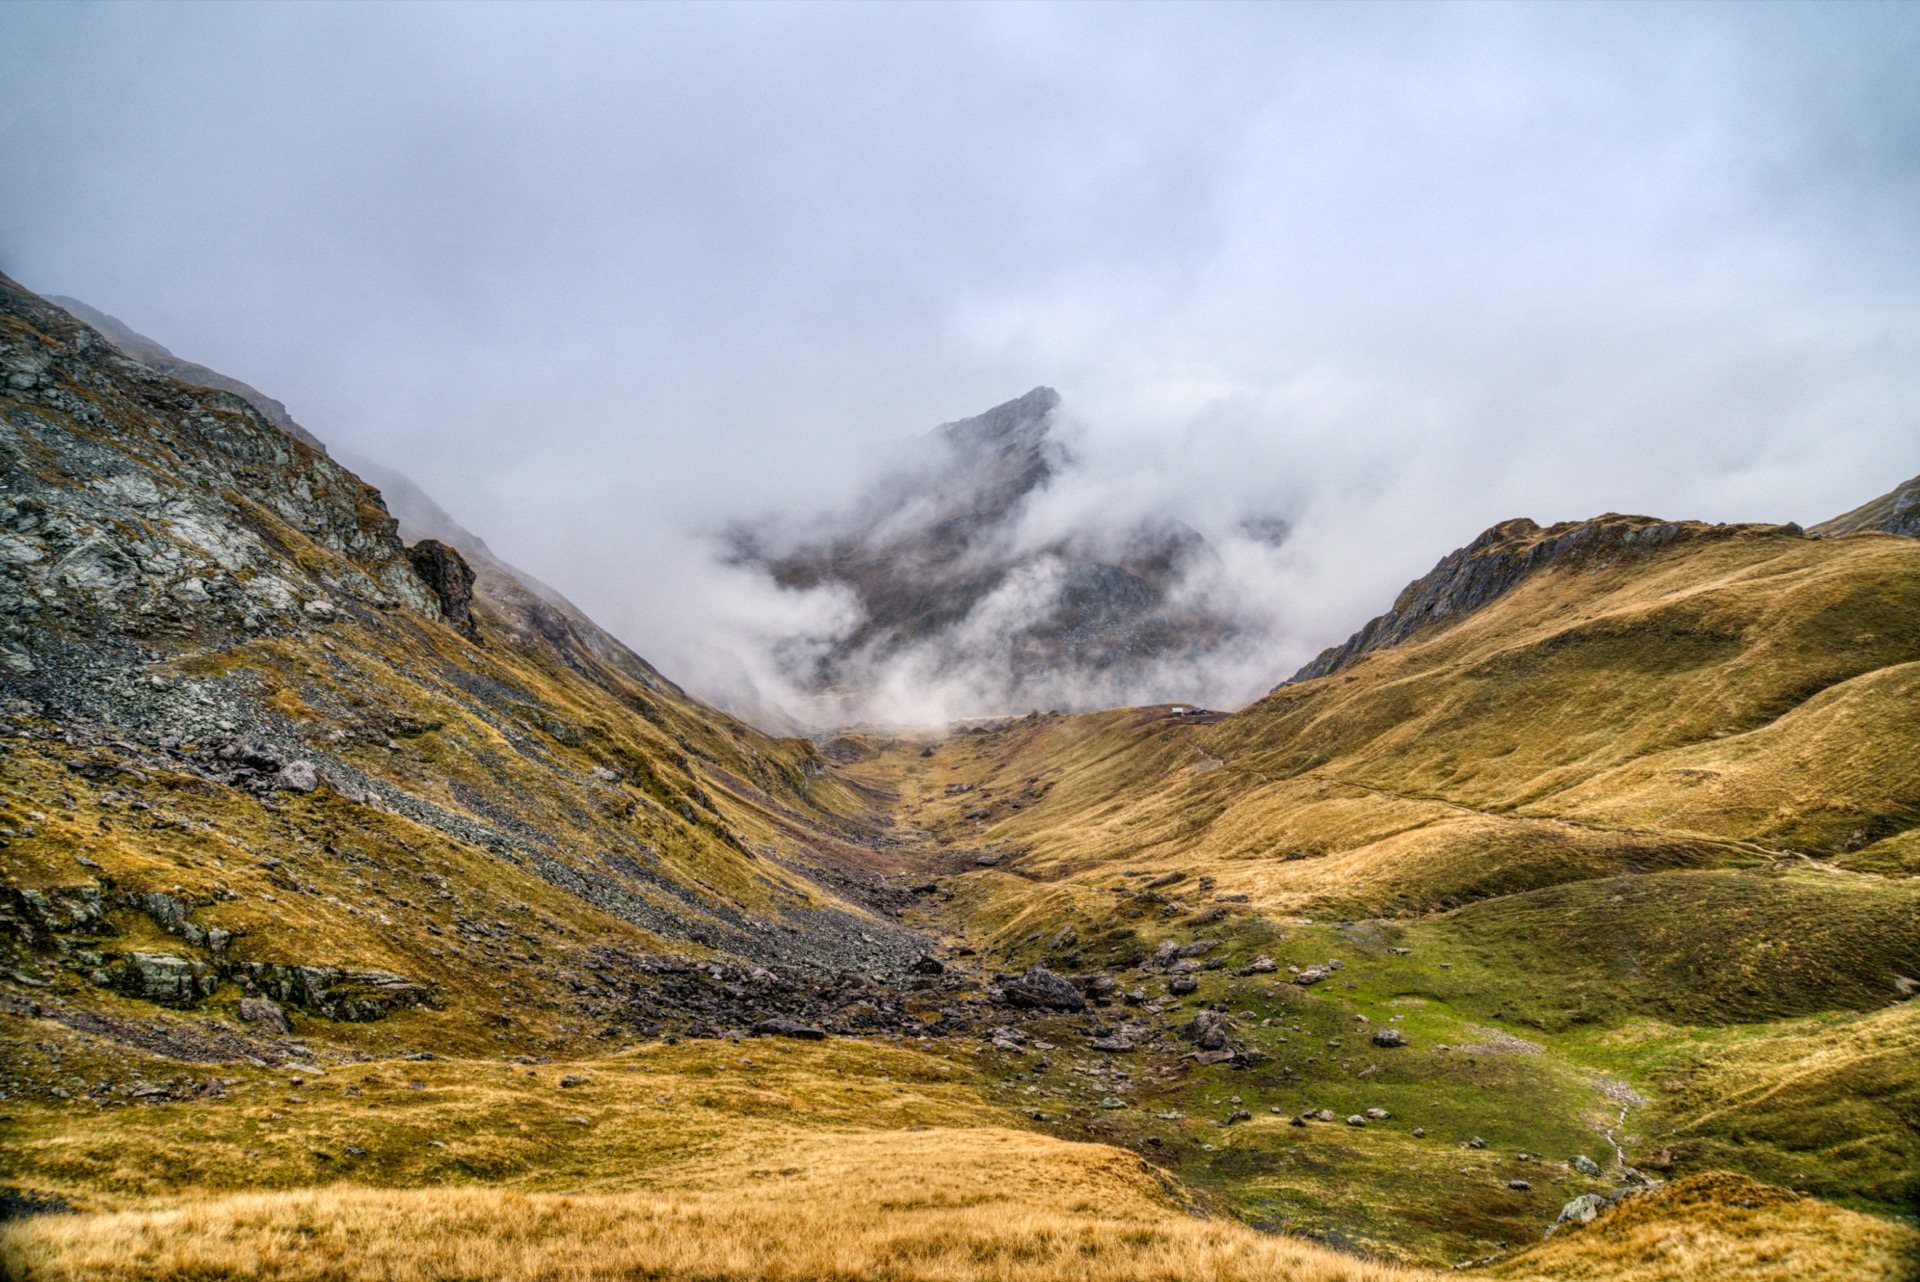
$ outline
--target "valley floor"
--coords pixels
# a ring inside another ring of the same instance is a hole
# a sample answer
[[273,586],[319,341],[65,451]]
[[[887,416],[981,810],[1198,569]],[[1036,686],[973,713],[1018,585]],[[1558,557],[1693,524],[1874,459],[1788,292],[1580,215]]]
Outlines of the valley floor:
[[[51,1082],[128,1074],[126,1037],[17,1003],[0,1051],[9,1084],[0,1180],[84,1212],[19,1219],[0,1232],[7,1273],[24,1279],[191,1278],[1400,1278],[1461,1264],[1505,1279],[1906,1278],[1920,1252],[1909,1214],[1914,1136],[1903,1120],[1920,1054],[1920,1012],[1912,1004],[1754,1024],[1693,1026],[1640,1016],[1540,1025],[1529,1003],[1566,998],[1499,934],[1476,932],[1457,918],[1332,920],[1173,912],[1133,867],[1104,870],[1128,889],[1089,914],[1085,888],[1021,874],[1017,849],[955,837],[942,809],[974,798],[1004,749],[986,736],[947,742],[929,759],[919,738],[845,744],[847,774],[895,807],[879,839],[904,903],[892,924],[921,931],[945,968],[906,987],[925,1032],[810,1041],[779,1037],[669,1037],[594,1057],[377,1058],[325,1039],[296,1043],[278,1066],[144,1059],[115,1095],[48,1099]],[[1082,1011],[1008,1005],[1007,980],[1042,959],[1079,977],[1092,999]],[[434,1013],[406,1010],[386,1020],[388,1037],[431,1045]],[[1584,1197],[1602,1213],[1545,1235],[1566,1205]],[[1830,1117],[1838,1099],[1883,1114],[1882,1124]],[[1194,1032],[1198,1016],[1219,1020],[1217,1050]]]

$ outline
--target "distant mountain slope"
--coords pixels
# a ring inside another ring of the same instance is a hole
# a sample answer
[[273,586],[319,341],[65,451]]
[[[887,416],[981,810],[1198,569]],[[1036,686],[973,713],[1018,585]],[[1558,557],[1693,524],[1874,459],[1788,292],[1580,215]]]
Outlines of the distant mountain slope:
[[1138,685],[1156,664],[1199,658],[1234,635],[1233,621],[1179,593],[1185,577],[1213,558],[1213,551],[1195,530],[1163,518],[1029,541],[1020,524],[1034,500],[1075,465],[1052,433],[1060,396],[1044,386],[975,417],[940,426],[918,466],[882,480],[848,511],[793,525],[770,522],[738,527],[729,535],[729,559],[760,570],[785,589],[843,588],[857,602],[858,616],[851,628],[804,653],[796,677],[813,692],[839,693],[857,708],[860,694],[902,670],[932,681],[965,681],[1000,708],[1041,703],[1086,706],[1139,696]]
[[1916,477],[1888,493],[1846,513],[1811,527],[1810,533],[1820,536],[1833,536],[1862,531],[1877,531],[1920,538],[1920,477]]

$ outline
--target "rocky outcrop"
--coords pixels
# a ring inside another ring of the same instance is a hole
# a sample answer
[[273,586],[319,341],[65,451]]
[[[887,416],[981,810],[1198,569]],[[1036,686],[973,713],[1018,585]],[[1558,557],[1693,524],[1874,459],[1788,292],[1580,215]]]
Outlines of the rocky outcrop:
[[1820,537],[1832,537],[1855,532],[1876,531],[1920,539],[1920,477],[1916,477],[1893,490],[1849,512],[1808,528],[1808,533]]
[[475,572],[457,550],[437,540],[423,539],[407,549],[408,556],[420,577],[435,594],[447,622],[471,635],[475,629],[472,611]]
[[1323,677],[1347,667],[1365,654],[1405,643],[1417,635],[1445,627],[1507,593],[1531,575],[1550,566],[1598,564],[1629,555],[1644,554],[1675,543],[1756,532],[1798,537],[1803,533],[1798,526],[1710,525],[1697,522],[1664,522],[1648,517],[1610,514],[1587,521],[1567,522],[1544,528],[1523,517],[1494,526],[1465,547],[1448,554],[1428,574],[1405,587],[1388,612],[1371,620],[1342,645],[1327,649],[1282,684],[1288,685]]
[[373,1022],[384,1018],[394,1010],[432,1004],[434,994],[430,988],[385,970],[258,962],[246,962],[234,967],[235,975],[249,989],[280,1004],[306,1008],[328,1019],[350,1022]]
[[0,664],[17,676],[31,675],[41,662],[36,653],[68,636],[96,647],[107,639],[195,634],[206,638],[310,629],[349,607],[410,608],[438,619],[441,603],[416,572],[377,493],[318,450],[286,433],[231,390],[184,384],[124,355],[67,313],[0,276],[0,602]]

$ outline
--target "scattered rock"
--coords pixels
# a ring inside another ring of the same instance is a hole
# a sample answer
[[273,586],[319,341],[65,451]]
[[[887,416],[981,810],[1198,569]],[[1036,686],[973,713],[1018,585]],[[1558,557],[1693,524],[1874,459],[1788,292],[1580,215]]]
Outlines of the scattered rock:
[[1358,1114],[1348,1116],[1346,1122],[1349,1126],[1356,1127],[1365,1127],[1368,1123],[1366,1118]]
[[1403,1047],[1409,1044],[1406,1038],[1398,1029],[1390,1028],[1383,1028],[1373,1033],[1371,1041],[1377,1046],[1385,1048],[1392,1048]]
[[1177,996],[1187,995],[1196,992],[1199,986],[1198,979],[1191,975],[1182,975],[1172,979],[1169,984],[1169,992]]
[[1364,1114],[1367,1119],[1375,1121],[1388,1120],[1391,1115],[1388,1110],[1381,1108],[1376,1107],[1366,1109]]
[[1206,1051],[1219,1051],[1227,1045],[1231,1037],[1232,1021],[1225,1013],[1210,1011],[1200,1011],[1182,1032],[1200,1049]]
[[1480,1137],[1476,1136],[1466,1141],[1465,1147],[1471,1149],[1480,1150],[1486,1148],[1486,1141]]
[[1293,976],[1291,982],[1301,986],[1310,986],[1326,979],[1329,974],[1328,970],[1319,966],[1309,966]]
[[1227,1119],[1227,1124],[1230,1125],[1240,1122],[1251,1120],[1252,1116],[1251,1111],[1244,1109],[1233,1110]]

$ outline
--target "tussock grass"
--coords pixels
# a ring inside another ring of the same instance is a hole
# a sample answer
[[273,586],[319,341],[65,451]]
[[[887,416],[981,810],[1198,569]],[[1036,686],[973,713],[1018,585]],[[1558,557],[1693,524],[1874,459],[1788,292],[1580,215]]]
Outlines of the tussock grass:
[[339,1282],[467,1279],[596,1282],[601,1279],[883,1279],[911,1282],[1185,1279],[1398,1282],[1432,1275],[1363,1261],[1298,1240],[1266,1237],[1236,1223],[1192,1219],[1180,1214],[1165,1184],[1135,1157],[1097,1146],[1071,1145],[1023,1133],[981,1130],[829,1138],[767,1154],[760,1179],[727,1179],[702,1190],[589,1195],[531,1194],[492,1188],[377,1190],[342,1186],[222,1197],[194,1195],[167,1206],[84,1217],[42,1217],[0,1230],[0,1265],[21,1282],[180,1282],[185,1279],[261,1278]]
[[1852,1212],[1724,1171],[1681,1180],[1651,1195],[1630,1200],[1584,1229],[1574,1228],[1489,1270],[1492,1276],[1517,1282],[1710,1282],[1735,1278],[1748,1282],[1907,1282],[1920,1271],[1920,1233],[1907,1226]]

